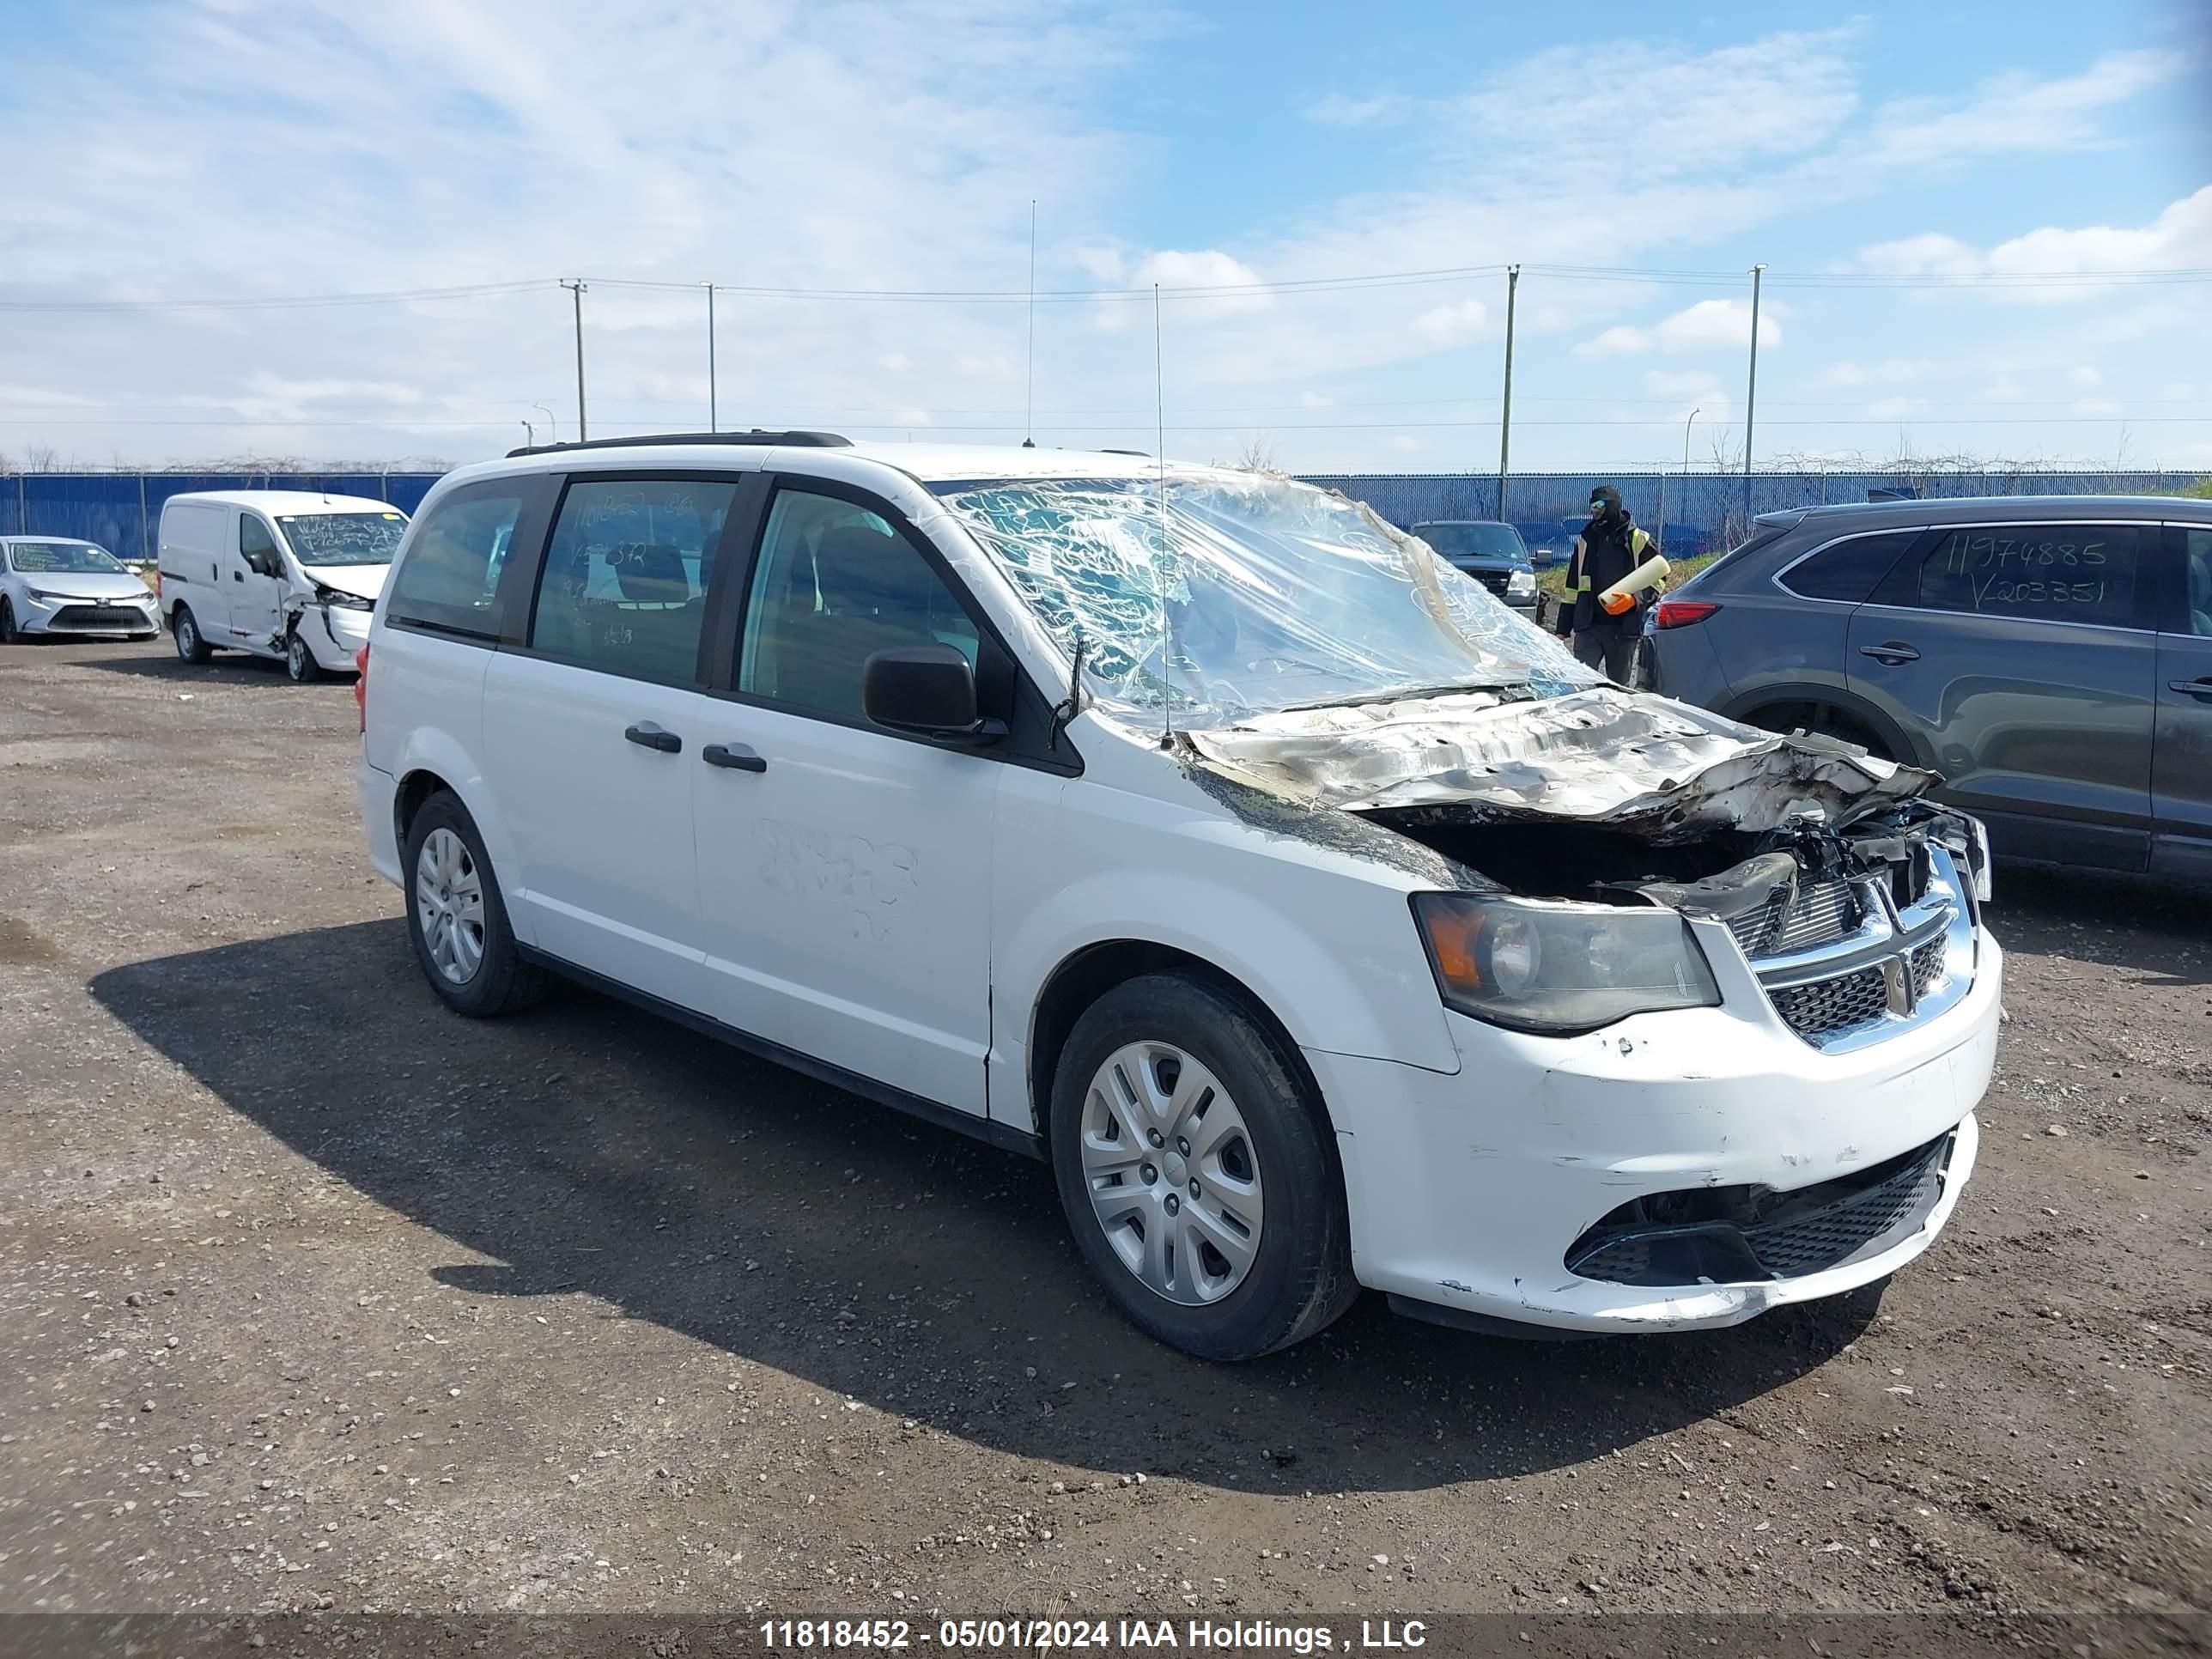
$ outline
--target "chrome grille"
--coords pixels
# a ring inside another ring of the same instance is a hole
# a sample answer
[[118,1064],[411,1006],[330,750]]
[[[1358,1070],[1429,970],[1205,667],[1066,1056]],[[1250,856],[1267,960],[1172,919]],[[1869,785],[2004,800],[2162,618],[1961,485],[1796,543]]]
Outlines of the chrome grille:
[[1911,972],[1915,999],[1923,996],[1943,979],[1946,970],[1946,952],[1943,942],[1939,940],[1923,946],[1915,952],[1911,961]]
[[[1948,850],[1930,843],[1925,850],[1927,878],[1917,902],[1900,905],[1891,880],[1879,876],[1850,887],[1826,882],[1806,884],[1786,919],[1769,921],[1769,938],[1762,948],[1745,944],[1746,953],[1777,1014],[1799,1037],[1823,1050],[1849,1049],[1883,1039],[1949,1010],[1971,990],[1974,975],[1952,968],[1975,957],[1975,922],[1960,868]],[[1741,920],[1729,925],[1740,945],[1753,930]]]
[[1879,1018],[1889,1006],[1887,985],[1883,971],[1876,966],[1828,979],[1771,991],[1770,998],[1785,1022],[1803,1037],[1819,1037]]

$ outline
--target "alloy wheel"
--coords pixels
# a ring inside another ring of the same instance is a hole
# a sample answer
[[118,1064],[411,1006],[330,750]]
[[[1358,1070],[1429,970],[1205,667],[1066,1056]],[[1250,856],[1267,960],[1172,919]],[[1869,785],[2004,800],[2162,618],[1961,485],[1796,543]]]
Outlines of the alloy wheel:
[[466,843],[452,830],[440,826],[426,836],[416,859],[415,890],[418,922],[426,951],[439,973],[450,983],[460,987],[472,981],[482,964],[484,950],[484,903],[482,879]]
[[1085,1097],[1080,1140],[1084,1183],[1103,1236],[1125,1267],[1157,1295],[1182,1306],[1217,1303],[1243,1282],[1258,1255],[1264,1210],[1261,1176],[1249,1130],[1240,1109],[1214,1074],[1189,1054],[1164,1042],[1137,1042],[1119,1048],[1097,1069]]

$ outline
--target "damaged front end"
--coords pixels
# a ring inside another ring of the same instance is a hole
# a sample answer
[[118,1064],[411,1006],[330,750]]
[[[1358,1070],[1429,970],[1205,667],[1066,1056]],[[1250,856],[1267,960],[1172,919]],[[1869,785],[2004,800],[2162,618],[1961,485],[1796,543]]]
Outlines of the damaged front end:
[[1650,696],[1599,687],[1558,697],[1512,702],[1489,692],[1273,714],[1185,738],[1193,762],[1323,817],[1342,811],[1405,836],[1478,878],[1457,895],[1424,896],[1415,905],[1447,1003],[1487,1022],[1542,1034],[1576,1035],[1638,1012],[1719,1004],[1710,959],[1733,942],[1784,1024],[1817,1048],[1846,1050],[1942,1012],[1972,985],[1979,903],[1989,896],[1989,848],[1977,822],[1924,799],[1935,777],[1826,738],[1778,737]]

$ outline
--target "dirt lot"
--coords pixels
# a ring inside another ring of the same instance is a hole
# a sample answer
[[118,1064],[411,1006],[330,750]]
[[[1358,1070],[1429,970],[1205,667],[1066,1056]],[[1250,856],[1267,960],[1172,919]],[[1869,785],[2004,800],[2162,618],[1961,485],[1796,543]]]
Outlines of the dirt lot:
[[1511,1609],[2203,1608],[2212,1598],[2212,1273],[2204,1152],[2212,1101],[2212,928],[2204,902],[2017,875],[2000,885],[2011,1013],[1978,1174],[1945,1240],[1875,1297],[1790,1310],[1723,1334],[1555,1346],[1479,1339],[1393,1318],[1370,1298],[1326,1338],[1239,1370],[1187,1362],[1122,1325],[1078,1265],[1042,1168],[927,1128],[580,991],[501,1024],[451,1018],[417,981],[392,891],[367,869],[351,795],[356,720],[347,685],[289,686],[272,664],[178,665],[160,643],[0,648],[0,1611],[348,1608],[1223,1614]]

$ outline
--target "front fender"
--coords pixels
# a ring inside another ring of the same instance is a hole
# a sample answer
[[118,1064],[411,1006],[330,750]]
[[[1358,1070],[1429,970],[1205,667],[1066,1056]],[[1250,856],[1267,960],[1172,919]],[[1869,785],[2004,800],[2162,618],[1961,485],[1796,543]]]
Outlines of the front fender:
[[1006,1019],[999,1046],[1009,1050],[1009,1073],[1025,1077],[1029,1035],[1043,991],[1060,966],[1095,946],[1130,940],[1185,952],[1234,978],[1261,1000],[1300,1047],[1407,1063],[1440,1073],[1456,1072],[1460,1059],[1409,910],[1401,896],[1377,884],[1346,883],[1318,890],[1303,908],[1205,881],[1123,869],[1095,870],[1038,898],[1003,939],[994,975],[994,1000]]

